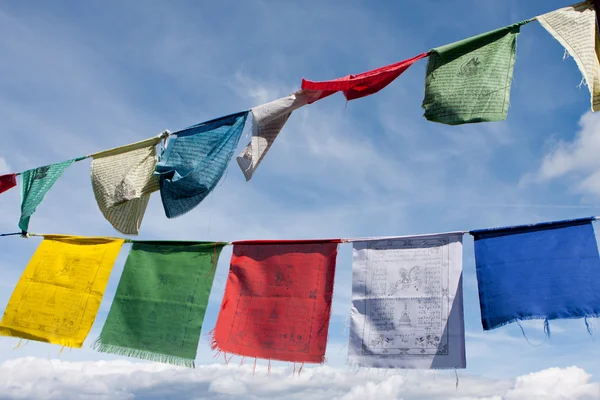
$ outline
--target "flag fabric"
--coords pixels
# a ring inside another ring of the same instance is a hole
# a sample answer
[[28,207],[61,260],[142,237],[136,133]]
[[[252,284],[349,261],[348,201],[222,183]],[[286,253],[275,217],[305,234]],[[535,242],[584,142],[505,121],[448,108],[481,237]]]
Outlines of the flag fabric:
[[600,108],[600,63],[598,53],[600,42],[596,21],[596,11],[591,1],[586,1],[535,17],[539,22],[566,50],[574,59],[583,76],[591,94],[591,109],[597,112]]
[[159,177],[153,174],[156,166],[156,146],[164,135],[159,136],[132,144],[94,154],[92,155],[91,172],[92,186],[97,203],[102,213],[115,229],[124,234],[137,235],[150,198],[151,193],[159,190]]
[[225,243],[199,242],[169,242],[135,241],[127,259],[108,317],[100,335],[94,346],[99,351],[190,367],[194,365],[201,329],[220,253]]
[[592,223],[593,217],[573,220],[541,223],[540,224],[472,231],[475,241],[475,254],[482,322],[484,330],[489,330],[515,321],[529,319],[544,319],[600,317],[600,292],[597,287],[600,280],[600,258]]
[[425,111],[425,117],[431,121],[452,125],[468,123],[497,121],[505,119],[508,111],[511,85],[516,53],[516,41],[521,25],[530,21],[525,21],[496,30],[433,49],[428,62],[425,84],[425,93],[422,106]]
[[160,192],[167,218],[174,218],[182,215],[192,210],[213,190],[223,175],[238,143],[245,124],[248,111],[242,112],[199,124],[173,134],[170,138],[166,148],[159,158],[156,168],[156,173],[160,175]]
[[67,168],[74,162],[80,159],[74,159],[29,170],[22,173],[21,197],[21,215],[19,223],[19,227],[22,231],[27,232],[31,215],[34,213],[43,200],[45,196]]
[[286,97],[255,107],[251,111],[253,121],[251,142],[244,148],[237,158],[238,164],[244,174],[246,181],[249,181],[267,153],[293,111],[317,99],[321,92],[299,90]]
[[91,328],[95,319],[114,263],[124,240],[105,237],[84,237],[60,235],[45,235],[44,239],[29,262],[10,299],[0,325],[0,336],[10,336],[76,348],[81,347]]
[[348,360],[349,364],[363,367],[386,368],[466,368],[462,283],[462,232],[406,237],[378,238],[353,242],[352,300]]
[[8,190],[16,186],[17,182],[16,181],[16,174],[13,173],[11,174],[0,175],[0,193],[6,192]]
[[294,362],[320,363],[324,361],[332,299],[336,257],[339,240],[315,240],[311,241],[253,241],[235,242],[227,284],[216,326],[213,333],[212,348],[226,353],[258,358]]
[[356,75],[350,75],[340,78],[328,81],[317,82],[308,80],[303,78],[301,86],[303,90],[321,91],[322,93],[315,99],[310,99],[309,104],[315,101],[326,97],[338,91],[342,91],[347,100],[352,100],[367,96],[378,92],[387,86],[411,66],[415,62],[427,56],[430,53],[426,52],[418,55],[412,58]]

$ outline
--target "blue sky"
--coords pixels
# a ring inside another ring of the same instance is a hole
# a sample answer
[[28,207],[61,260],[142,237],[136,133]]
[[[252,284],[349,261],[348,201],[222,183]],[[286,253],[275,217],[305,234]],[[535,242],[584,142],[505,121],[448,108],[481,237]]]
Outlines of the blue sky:
[[[357,73],[415,56],[423,51],[568,5],[556,0],[503,1],[452,0],[415,0],[367,2],[275,1],[182,1],[174,2],[108,1],[0,2],[0,132],[0,172],[20,171],[148,138],[166,129],[174,131],[202,121],[239,111],[286,95],[299,88],[302,77],[319,81]],[[340,93],[296,111],[249,184],[234,161],[220,185],[197,209],[181,218],[166,220],[158,194],[152,197],[139,238],[205,240],[278,239],[403,235],[472,229],[596,215],[600,215],[600,117],[589,113],[589,93],[572,58],[563,61],[563,49],[536,21],[521,28],[507,121],[450,127],[425,121],[421,107],[426,61],[420,61],[379,94],[347,103]],[[528,344],[515,323],[487,333],[481,327],[471,236],[464,236],[464,301],[467,338],[467,369],[458,374],[475,379],[508,379],[553,367],[577,366],[596,377],[600,376],[600,343],[589,336],[582,320],[551,321],[552,340],[537,348]],[[31,220],[31,232],[85,235],[117,235],[98,209],[90,186],[89,160],[74,164],[54,187]],[[88,346],[98,335],[108,311],[126,256],[125,247],[114,269],[101,309],[84,349],[59,354],[60,347],[31,342],[14,351],[17,340],[0,337],[0,364],[27,357],[82,363],[124,359],[94,352]],[[345,323],[350,305],[351,245],[340,246],[327,365],[342,374],[353,374],[345,365],[347,334]],[[4,306],[40,239],[0,238],[0,309]],[[222,253],[198,352],[197,365],[221,363],[214,359],[205,335],[214,326],[228,268],[231,247]],[[19,189],[0,195],[0,232],[16,232],[19,215]],[[542,321],[524,323],[528,339],[535,344],[543,341]],[[453,382],[453,371],[438,373]]]

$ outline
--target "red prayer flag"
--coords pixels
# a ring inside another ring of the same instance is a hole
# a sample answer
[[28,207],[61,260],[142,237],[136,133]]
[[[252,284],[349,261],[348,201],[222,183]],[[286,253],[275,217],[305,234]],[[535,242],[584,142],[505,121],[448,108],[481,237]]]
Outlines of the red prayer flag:
[[356,75],[351,75],[333,80],[318,82],[310,81],[302,78],[302,90],[319,90],[323,93],[316,99],[311,102],[324,98],[338,91],[342,91],[347,100],[352,100],[373,94],[379,91],[388,85],[407,69],[415,62],[429,55],[427,52],[406,60],[376,69]]
[[8,174],[4,175],[0,175],[0,193],[2,193],[16,186],[17,182],[16,181],[16,174]]
[[212,348],[224,352],[243,356],[293,362],[324,363],[333,291],[333,285],[338,244],[341,240],[312,240],[308,241],[254,241],[234,242],[229,274],[219,316],[213,333]]

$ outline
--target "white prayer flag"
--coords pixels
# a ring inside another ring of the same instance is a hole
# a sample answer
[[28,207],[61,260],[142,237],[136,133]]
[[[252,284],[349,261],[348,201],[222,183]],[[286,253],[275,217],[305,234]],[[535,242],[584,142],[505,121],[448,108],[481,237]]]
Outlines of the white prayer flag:
[[362,367],[385,368],[418,368],[427,369],[466,368],[462,283],[462,232],[408,237],[378,238],[353,242],[353,274],[351,318],[348,363]]
[[591,94],[591,103],[593,112],[600,110],[600,64],[597,53],[600,43],[596,22],[596,12],[591,1],[585,1],[572,6],[559,9],[536,18],[540,23],[568,52],[574,59],[584,78]]
[[91,172],[92,187],[99,207],[104,216],[112,225],[116,229],[122,233],[132,235],[137,235],[152,192],[159,190],[159,178],[154,173],[157,160],[156,155],[156,146],[162,138],[160,136],[129,145],[97,153],[92,155]]
[[247,181],[251,179],[254,173],[270,148],[293,111],[317,99],[322,91],[306,91],[300,90],[288,96],[250,109],[253,117],[251,141],[237,157],[237,161]]

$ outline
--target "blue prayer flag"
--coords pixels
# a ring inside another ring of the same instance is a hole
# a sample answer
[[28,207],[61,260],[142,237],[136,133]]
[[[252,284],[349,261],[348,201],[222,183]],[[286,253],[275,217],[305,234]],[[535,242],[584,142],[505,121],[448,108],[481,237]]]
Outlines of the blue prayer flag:
[[596,317],[600,315],[600,257],[592,223],[593,217],[573,220],[550,222],[531,225],[472,231],[475,241],[475,254],[482,322],[484,330],[489,330],[517,320]]
[[243,130],[248,112],[246,111],[199,124],[175,133],[170,139],[156,166],[156,174],[160,175],[160,192],[166,216],[172,218],[185,214],[194,208],[213,190],[223,175],[236,148]]

